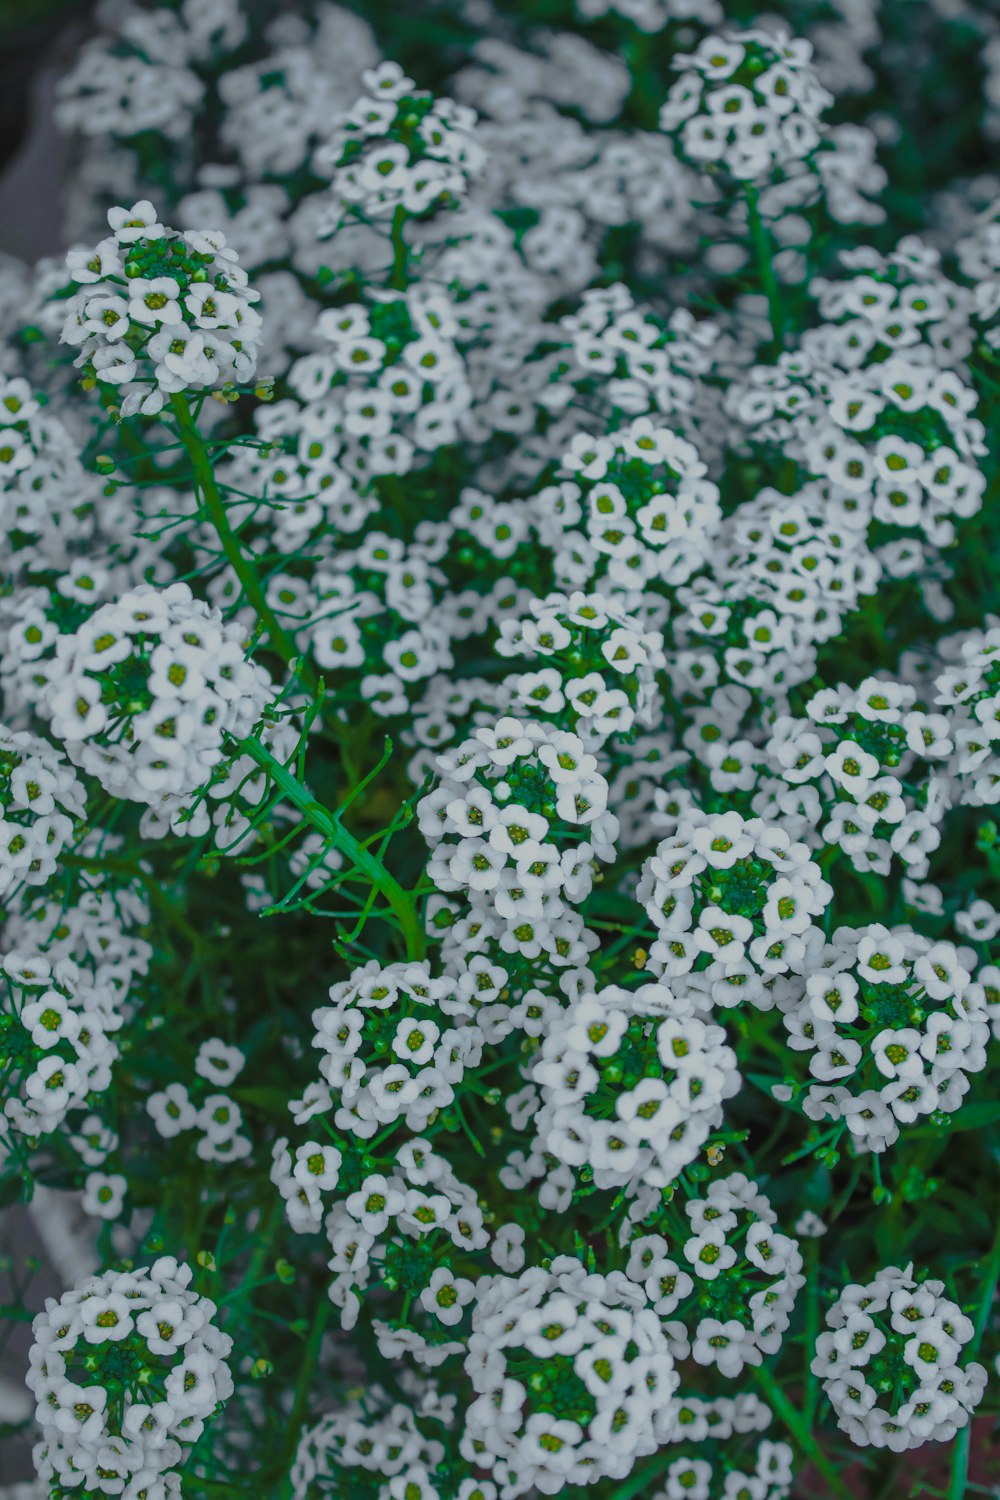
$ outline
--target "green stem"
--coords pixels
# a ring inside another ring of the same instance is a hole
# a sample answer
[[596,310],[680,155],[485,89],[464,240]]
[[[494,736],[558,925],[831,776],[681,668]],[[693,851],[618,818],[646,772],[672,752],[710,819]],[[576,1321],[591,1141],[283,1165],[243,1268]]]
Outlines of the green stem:
[[259,1283],[261,1271],[271,1252],[274,1238],[284,1222],[284,1207],[280,1198],[274,1198],[259,1220],[254,1233],[256,1244],[248,1265],[246,1274],[235,1294],[231,1294],[231,1299],[236,1305],[236,1310],[241,1311],[247,1292]]
[[196,490],[215,530],[224,553],[240,583],[244,594],[256,613],[260,624],[266,628],[270,645],[290,669],[299,656],[295,643],[279,621],[268,603],[254,563],[244,550],[230,525],[226,506],[215,478],[211,459],[185,394],[178,392],[170,396],[170,405],[176,420],[181,439],[192,465]]
[[812,1358],[820,1328],[819,1274],[820,1260],[818,1238],[811,1238],[805,1244],[806,1302],[806,1320],[804,1350],[805,1356],[805,1371],[804,1375],[805,1395],[804,1423],[809,1430],[813,1430],[819,1399],[819,1384],[811,1369]]
[[302,783],[253,736],[237,742],[239,749],[264,769],[277,787],[303,814],[305,818],[361,872],[381,892],[396,915],[406,942],[408,958],[419,959],[424,956],[426,944],[413,897],[387,871],[379,859],[342,826],[338,818],[327,810]]
[[393,260],[390,278],[390,286],[398,290],[405,290],[407,285],[407,271],[408,249],[403,232],[406,220],[406,210],[400,205],[394,210],[391,228],[391,242],[393,250]]
[[773,268],[773,247],[770,236],[759,212],[759,193],[755,187],[749,187],[746,192],[749,235],[762,285],[767,297],[770,319],[774,341],[779,351],[783,347],[784,335],[784,314],[781,291]]
[[836,1468],[817,1443],[805,1416],[793,1407],[766,1365],[753,1369],[753,1374],[770,1404],[792,1434],[802,1454],[823,1476],[829,1487],[829,1494],[844,1500],[855,1500],[852,1491],[841,1479]]
[[284,1462],[286,1473],[280,1493],[280,1500],[289,1500],[293,1492],[290,1471],[298,1445],[300,1433],[307,1415],[310,1392],[323,1338],[332,1310],[332,1304],[328,1296],[323,1295],[312,1322],[296,1387],[292,1411],[288,1423],[288,1438]]
[[211,1494],[217,1494],[227,1500],[231,1500],[235,1492],[233,1483],[210,1479],[186,1473],[184,1477],[186,1486],[193,1486],[202,1491]]
[[[1000,1223],[998,1223],[992,1247],[985,1268],[982,1293],[974,1323],[973,1339],[965,1351],[971,1359],[977,1354],[989,1321],[1000,1275]],[[971,1433],[971,1417],[958,1436],[952,1451],[951,1477],[947,1500],[964,1500],[967,1491]]]
[[952,1450],[951,1475],[948,1493],[948,1500],[965,1500],[970,1452],[971,1419],[959,1433]]

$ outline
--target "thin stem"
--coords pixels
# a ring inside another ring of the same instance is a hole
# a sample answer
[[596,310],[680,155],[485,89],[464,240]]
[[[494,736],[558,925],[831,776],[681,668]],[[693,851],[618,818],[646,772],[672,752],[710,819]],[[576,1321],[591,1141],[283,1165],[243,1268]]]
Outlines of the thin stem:
[[278,788],[303,814],[308,821],[362,873],[381,892],[396,915],[407,945],[407,956],[413,960],[424,957],[426,945],[412,893],[405,891],[374,855],[339,822],[286,767],[271,754],[258,738],[248,737],[237,742],[240,749],[265,770]]
[[215,477],[209,452],[184,392],[177,392],[170,396],[170,405],[176,420],[180,436],[193,468],[196,490],[215,530],[224,553],[239,581],[245,596],[255,611],[259,621],[266,629],[270,644],[290,669],[300,656],[294,642],[275,615],[267,601],[255,564],[242,547],[230,524],[225,503]]
[[226,1301],[234,1301],[240,1310],[248,1290],[260,1284],[262,1268],[271,1251],[274,1238],[284,1222],[284,1208],[280,1199],[273,1199],[261,1217],[254,1232],[256,1244],[248,1265],[246,1275],[238,1288],[236,1295],[232,1294]]
[[404,235],[404,230],[406,219],[406,211],[400,204],[394,210],[391,228],[391,240],[393,251],[393,260],[390,278],[390,286],[398,290],[405,290],[407,285],[407,272],[408,250]]
[[779,351],[783,346],[784,336],[784,314],[781,291],[773,268],[773,247],[769,233],[760,215],[758,190],[754,187],[748,187],[746,193],[749,235],[758,270],[767,299],[774,342]]
[[806,1242],[805,1248],[806,1296],[806,1321],[804,1345],[805,1363],[804,1381],[805,1391],[804,1423],[809,1431],[814,1427],[819,1398],[819,1387],[817,1379],[811,1370],[812,1358],[819,1332],[820,1318],[819,1285],[819,1269],[820,1265],[819,1240],[814,1237]]
[[[327,1324],[332,1310],[330,1298],[324,1295],[314,1315],[296,1387],[292,1410],[289,1420],[285,1464],[286,1471],[290,1471],[297,1447],[301,1430],[307,1414],[309,1397],[314,1374]],[[290,1472],[286,1473],[280,1494],[281,1500],[290,1500],[293,1490]]]
[[829,1487],[829,1495],[838,1496],[842,1500],[855,1500],[852,1492],[842,1480],[836,1468],[817,1443],[805,1416],[794,1408],[767,1367],[761,1366],[754,1369],[753,1374],[770,1404],[792,1434],[802,1454],[823,1476]]
[[[1000,1224],[999,1222],[985,1269],[982,1292],[974,1324],[974,1335],[966,1351],[970,1358],[977,1354],[989,1321],[1000,1275]],[[951,1477],[947,1500],[963,1500],[967,1493],[971,1432],[971,1417],[959,1434],[952,1451]]]

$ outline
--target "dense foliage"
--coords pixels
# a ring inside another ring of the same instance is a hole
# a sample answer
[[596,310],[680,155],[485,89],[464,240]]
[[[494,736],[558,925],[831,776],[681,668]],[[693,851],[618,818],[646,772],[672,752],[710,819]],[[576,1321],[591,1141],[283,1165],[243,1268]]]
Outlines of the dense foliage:
[[1000,241],[1000,15],[981,0],[672,0],[428,0],[402,7],[226,0],[107,0],[58,88],[60,122],[76,139],[66,260],[0,264],[0,960],[1,1198],[7,1212],[57,1220],[64,1293],[45,1302],[16,1267],[6,1329],[31,1321],[32,1422],[7,1424],[8,1452],[29,1432],[36,1478],[0,1490],[4,1499],[268,1500],[751,1500],[1000,1494],[988,1452],[998,1393],[1000,1246]]

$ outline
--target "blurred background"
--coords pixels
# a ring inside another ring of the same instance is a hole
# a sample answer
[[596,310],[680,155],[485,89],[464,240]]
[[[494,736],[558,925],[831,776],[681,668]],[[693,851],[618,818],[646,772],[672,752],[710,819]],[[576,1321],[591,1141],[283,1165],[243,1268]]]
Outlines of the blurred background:
[[[53,123],[53,102],[55,78],[86,32],[94,0],[0,0],[0,254],[12,255],[27,262],[59,251],[63,246],[61,180],[68,161],[69,144]],[[64,1280],[57,1270],[62,1248],[73,1235],[70,1226],[46,1213],[36,1203],[31,1210],[20,1205],[0,1206],[0,1309],[13,1309],[26,1275],[32,1276],[31,1297],[36,1306],[45,1295],[58,1294]],[[0,1324],[0,1486],[31,1478],[30,1444],[20,1436],[4,1440],[6,1429],[30,1414],[31,1402],[21,1380],[31,1331],[29,1323],[6,1317]]]
[[95,0],[0,0],[0,251],[30,261],[62,248],[60,180],[67,158],[67,144],[53,123],[52,99],[56,76],[85,33]]

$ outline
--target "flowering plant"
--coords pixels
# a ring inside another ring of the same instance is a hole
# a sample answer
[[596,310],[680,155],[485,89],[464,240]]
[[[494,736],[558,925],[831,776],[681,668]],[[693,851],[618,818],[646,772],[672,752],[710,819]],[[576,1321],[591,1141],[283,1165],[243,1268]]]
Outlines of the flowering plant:
[[[78,135],[64,258],[0,266],[0,1201],[13,1233],[4,1306],[33,1402],[0,1380],[1,1500],[518,1500],[781,1500],[1000,1495],[987,1418],[1000,1412],[1000,830],[1000,321],[1000,182],[985,170],[1000,129],[1000,30],[979,0],[779,0],[776,15],[737,0],[430,0],[415,9],[303,0],[105,0],[57,93],[60,120]],[[45,1280],[19,1248],[32,1233],[46,1248]]]

